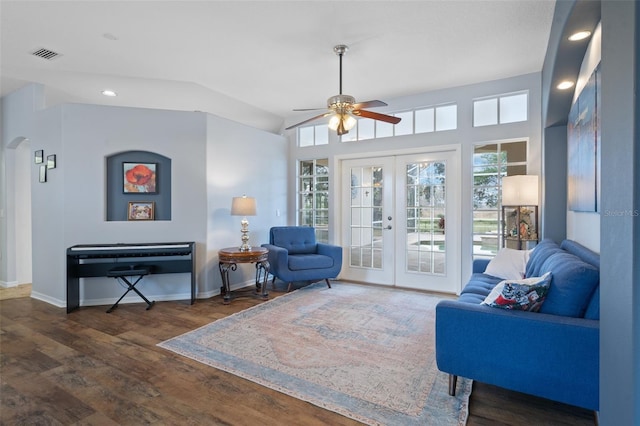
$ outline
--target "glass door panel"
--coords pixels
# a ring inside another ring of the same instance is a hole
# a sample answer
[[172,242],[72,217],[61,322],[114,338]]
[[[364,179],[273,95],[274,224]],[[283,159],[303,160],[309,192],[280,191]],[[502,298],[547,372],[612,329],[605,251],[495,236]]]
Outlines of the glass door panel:
[[459,207],[459,171],[457,150],[401,156],[396,157],[396,185],[399,190],[398,203],[398,223],[406,223],[405,229],[396,231],[397,247],[396,251],[397,263],[395,281],[398,286],[446,292],[459,292],[459,244],[458,239],[460,223]]
[[346,257],[341,275],[345,279],[402,287],[449,292],[459,292],[460,257],[459,236],[460,219],[459,204],[459,151],[450,151],[342,161],[342,180],[343,184],[342,201],[343,245]]
[[393,246],[393,234],[386,232],[393,208],[392,176],[391,171],[393,167],[392,160],[388,158],[380,159],[351,160],[343,162],[343,181],[348,185],[343,192],[343,206],[348,206],[343,215],[343,235],[347,237],[343,245],[347,247],[347,262],[343,262],[343,270],[342,275],[350,279],[381,284],[391,284],[393,275],[393,261],[391,261]]

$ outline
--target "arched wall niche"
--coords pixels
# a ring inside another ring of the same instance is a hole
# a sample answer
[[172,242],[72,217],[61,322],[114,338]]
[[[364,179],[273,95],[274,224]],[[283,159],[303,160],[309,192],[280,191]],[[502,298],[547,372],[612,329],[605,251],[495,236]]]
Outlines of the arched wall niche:
[[[171,220],[171,159],[156,153],[147,151],[125,151],[106,157],[106,181],[107,185],[106,216],[106,221],[128,221],[129,202],[154,202],[154,220]],[[125,167],[130,167],[137,164],[144,165],[154,165],[151,170],[155,169],[155,188],[132,185],[128,185],[125,193]],[[143,192],[148,189],[156,189],[152,192]],[[129,192],[138,190],[142,192]]]

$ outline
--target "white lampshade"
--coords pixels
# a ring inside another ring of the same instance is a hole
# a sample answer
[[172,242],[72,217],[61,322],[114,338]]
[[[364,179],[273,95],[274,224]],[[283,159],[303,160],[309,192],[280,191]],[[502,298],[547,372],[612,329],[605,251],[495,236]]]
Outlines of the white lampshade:
[[513,206],[538,205],[538,175],[515,175],[502,178],[502,205],[509,206]]
[[328,126],[330,129],[336,131],[339,127],[342,121],[342,126],[344,130],[348,131],[352,129],[356,125],[357,121],[352,115],[346,113],[342,114],[336,113],[330,119]]
[[231,211],[231,215],[238,216],[255,216],[257,208],[256,199],[252,197],[247,197],[243,195],[242,197],[233,197],[232,202]]

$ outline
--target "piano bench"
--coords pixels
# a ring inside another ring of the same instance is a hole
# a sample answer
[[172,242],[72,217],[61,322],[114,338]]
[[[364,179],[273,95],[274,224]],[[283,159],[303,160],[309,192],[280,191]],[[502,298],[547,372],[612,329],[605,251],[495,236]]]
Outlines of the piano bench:
[[[123,284],[127,286],[127,290],[118,300],[114,305],[105,312],[110,313],[117,308],[120,301],[132,290],[140,296],[147,304],[146,310],[149,310],[155,303],[155,301],[150,301],[135,287],[144,276],[150,274],[150,270],[148,267],[140,266],[133,266],[127,267],[115,267],[108,271],[107,276],[114,278],[117,280],[121,280]],[[137,277],[133,283],[126,277]]]

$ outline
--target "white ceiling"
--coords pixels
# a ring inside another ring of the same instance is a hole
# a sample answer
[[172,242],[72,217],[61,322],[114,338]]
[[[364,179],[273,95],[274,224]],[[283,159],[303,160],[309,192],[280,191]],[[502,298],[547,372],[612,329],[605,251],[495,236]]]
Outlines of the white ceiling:
[[[0,1],[1,36],[1,92],[2,96],[32,81],[45,84],[48,106],[64,101],[207,112],[270,131],[280,132],[285,117],[305,118],[305,113],[291,113],[292,108],[324,107],[327,98],[338,93],[338,60],[332,46],[346,43],[350,48],[343,61],[343,91],[361,101],[376,99],[387,101],[395,97],[541,71],[548,42],[555,2],[550,0],[311,1],[52,1]],[[62,54],[51,61],[30,54],[39,47]],[[106,87],[119,93],[111,99],[100,94]]]

